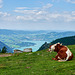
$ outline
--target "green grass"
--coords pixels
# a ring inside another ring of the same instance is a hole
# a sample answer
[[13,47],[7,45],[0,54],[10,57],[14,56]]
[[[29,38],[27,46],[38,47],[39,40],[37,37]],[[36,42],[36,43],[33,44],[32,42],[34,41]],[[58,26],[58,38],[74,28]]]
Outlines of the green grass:
[[[31,53],[27,53],[15,54],[13,56],[7,57],[0,57],[0,75],[75,75],[75,58],[74,58],[70,61],[64,62],[60,62],[52,60],[53,56],[54,58],[57,53],[56,52],[52,52],[52,53],[47,52],[47,50],[43,50],[41,51]],[[68,46],[73,53],[74,56],[75,54],[75,45],[70,45],[72,46]]]

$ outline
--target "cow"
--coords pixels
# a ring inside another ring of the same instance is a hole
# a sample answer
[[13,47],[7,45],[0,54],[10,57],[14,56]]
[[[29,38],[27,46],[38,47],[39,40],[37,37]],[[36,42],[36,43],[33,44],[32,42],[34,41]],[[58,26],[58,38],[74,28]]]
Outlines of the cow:
[[58,60],[60,62],[64,61],[68,61],[72,59],[73,57],[73,55],[69,48],[66,46],[61,45],[63,44],[57,43],[55,44],[54,44],[50,46],[48,51],[52,52],[53,51],[57,52],[57,56],[56,54],[55,58],[51,58],[54,60]]

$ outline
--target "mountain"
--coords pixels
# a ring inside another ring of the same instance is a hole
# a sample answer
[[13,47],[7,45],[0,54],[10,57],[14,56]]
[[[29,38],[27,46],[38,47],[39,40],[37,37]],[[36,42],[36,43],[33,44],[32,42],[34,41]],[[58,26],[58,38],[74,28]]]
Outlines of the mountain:
[[7,53],[12,53],[13,52],[12,49],[2,42],[0,40],[0,49],[3,50],[1,49],[5,46],[7,49]]
[[49,48],[50,45],[60,42],[61,43],[64,45],[75,45],[75,36],[69,36],[71,37],[66,37],[58,39],[55,40],[50,43],[45,42],[39,49],[38,51]]
[[[31,46],[31,44],[27,45],[29,44],[24,42],[31,41],[44,41],[51,42],[56,39],[64,37],[73,36],[75,35],[75,31],[65,31],[67,32],[63,31],[65,32],[53,31],[51,31],[47,30],[49,31],[45,30],[33,31],[16,30],[12,30],[0,29],[0,41],[1,41],[7,45],[11,48],[17,48],[25,46],[23,45],[27,46]],[[32,43],[34,42],[29,42]],[[11,35],[11,36],[10,37],[10,35]]]
[[44,35],[40,35],[43,36],[44,36],[43,39],[51,42],[52,41],[59,38],[71,36],[75,36],[75,32],[73,31],[68,31],[64,32],[50,32]]
[[0,34],[6,35],[15,34],[15,35],[22,34],[37,34],[48,33],[49,31],[42,30],[36,31],[32,31],[20,30],[12,30],[4,29],[0,29]]

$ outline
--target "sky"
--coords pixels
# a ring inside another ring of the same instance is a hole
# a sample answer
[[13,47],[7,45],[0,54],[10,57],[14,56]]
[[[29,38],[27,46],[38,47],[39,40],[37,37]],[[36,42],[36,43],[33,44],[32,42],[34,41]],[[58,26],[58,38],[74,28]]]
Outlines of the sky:
[[20,30],[58,30],[71,31],[75,31],[75,0],[0,0],[0,29],[5,29]]

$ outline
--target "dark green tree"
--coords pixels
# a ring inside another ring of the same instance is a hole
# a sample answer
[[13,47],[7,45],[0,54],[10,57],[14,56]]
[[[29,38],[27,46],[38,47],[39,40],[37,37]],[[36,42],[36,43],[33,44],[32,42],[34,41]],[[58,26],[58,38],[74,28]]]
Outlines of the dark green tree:
[[0,48],[0,52],[1,54],[1,50]]
[[6,53],[7,52],[7,48],[4,46],[2,49],[2,53]]

